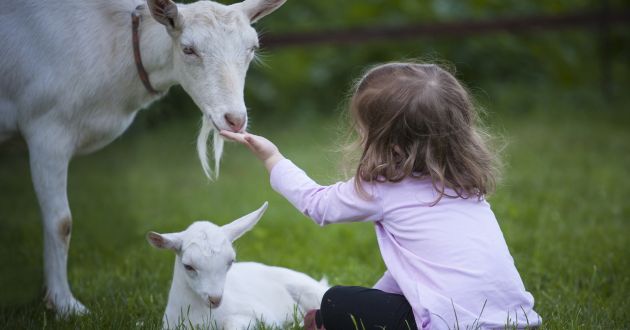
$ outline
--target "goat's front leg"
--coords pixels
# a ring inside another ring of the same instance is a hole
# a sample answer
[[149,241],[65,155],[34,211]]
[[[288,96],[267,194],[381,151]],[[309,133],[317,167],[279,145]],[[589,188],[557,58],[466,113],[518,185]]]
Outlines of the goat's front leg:
[[83,314],[87,312],[86,307],[73,297],[67,279],[67,259],[72,227],[72,220],[67,197],[67,175],[69,162],[72,155],[71,149],[60,140],[53,141],[28,141],[32,179],[39,202],[43,220],[44,254],[44,269],[46,293],[44,298],[47,306],[55,310],[60,317],[73,314]]

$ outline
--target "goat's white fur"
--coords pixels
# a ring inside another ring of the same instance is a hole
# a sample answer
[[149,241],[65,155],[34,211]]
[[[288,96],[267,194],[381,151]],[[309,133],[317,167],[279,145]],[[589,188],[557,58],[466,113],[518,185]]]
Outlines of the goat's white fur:
[[[282,327],[292,320],[297,305],[297,312],[303,314],[308,310],[318,308],[324,293],[328,288],[326,281],[318,282],[305,274],[284,268],[267,266],[259,263],[249,262],[232,263],[235,257],[232,242],[249,230],[258,222],[267,207],[267,202],[261,208],[229,224],[220,227],[206,221],[195,222],[182,232],[166,234],[148,233],[147,238],[150,244],[156,247],[170,249],[176,252],[173,279],[163,320],[163,328],[193,325],[204,328],[213,326],[225,330],[253,328],[257,321],[261,321],[268,325]],[[194,268],[186,270],[186,266]]]
[[[249,0],[228,6],[209,1],[176,5],[169,0],[70,0],[45,1],[36,0],[2,0],[0,7],[0,143],[16,134],[24,137],[29,149],[32,179],[41,209],[44,231],[44,266],[47,303],[62,315],[87,312],[85,307],[73,297],[68,284],[66,268],[71,226],[71,215],[66,192],[68,163],[74,155],[95,151],[110,143],[130,125],[139,109],[160,98],[147,92],[139,79],[134,63],[131,38],[131,14],[136,8],[142,19],[139,30],[142,59],[153,87],[164,94],[173,85],[180,84],[202,111],[204,124],[200,135],[207,137],[212,128],[236,130],[239,125],[230,124],[224,115],[229,114],[244,128],[247,120],[243,94],[245,75],[258,41],[257,34],[250,24],[279,7],[286,0]],[[205,149],[206,140],[200,140],[199,154],[206,174],[210,176]],[[215,142],[215,167],[218,168],[222,142],[219,138]],[[197,55],[185,54],[182,49],[187,46],[193,46]]]

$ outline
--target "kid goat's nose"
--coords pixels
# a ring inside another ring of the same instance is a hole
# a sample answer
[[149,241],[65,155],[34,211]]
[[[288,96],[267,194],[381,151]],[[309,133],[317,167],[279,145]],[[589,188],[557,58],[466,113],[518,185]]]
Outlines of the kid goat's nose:
[[222,298],[220,297],[210,296],[209,298],[208,296],[208,301],[211,307],[214,308],[218,307],[220,305]]
[[246,119],[246,115],[244,114],[228,113],[224,116],[227,123],[231,129],[235,132],[240,132],[243,127]]

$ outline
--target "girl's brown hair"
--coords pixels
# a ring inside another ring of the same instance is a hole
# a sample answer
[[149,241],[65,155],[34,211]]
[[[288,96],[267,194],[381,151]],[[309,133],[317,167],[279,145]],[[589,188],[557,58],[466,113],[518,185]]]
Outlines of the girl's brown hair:
[[[466,89],[447,71],[434,64],[390,63],[371,68],[356,85],[348,107],[358,136],[357,142],[363,149],[356,172],[356,188],[363,196],[367,195],[360,182],[398,182],[407,177],[429,178],[439,195],[433,205],[446,196],[465,198],[476,197],[480,199],[494,190],[499,171],[498,158],[487,146],[488,135],[480,128],[478,115]],[[446,189],[454,190],[455,196],[447,194]]]

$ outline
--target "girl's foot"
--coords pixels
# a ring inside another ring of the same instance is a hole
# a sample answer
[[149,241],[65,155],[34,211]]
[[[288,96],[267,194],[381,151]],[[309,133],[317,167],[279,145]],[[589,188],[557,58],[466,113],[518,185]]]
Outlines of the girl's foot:
[[317,320],[319,318],[320,318],[320,322],[319,322],[321,325],[321,318],[319,315],[319,310],[314,309],[309,311],[308,311],[304,317],[304,329],[307,330],[324,330],[326,329],[322,325],[318,327]]

